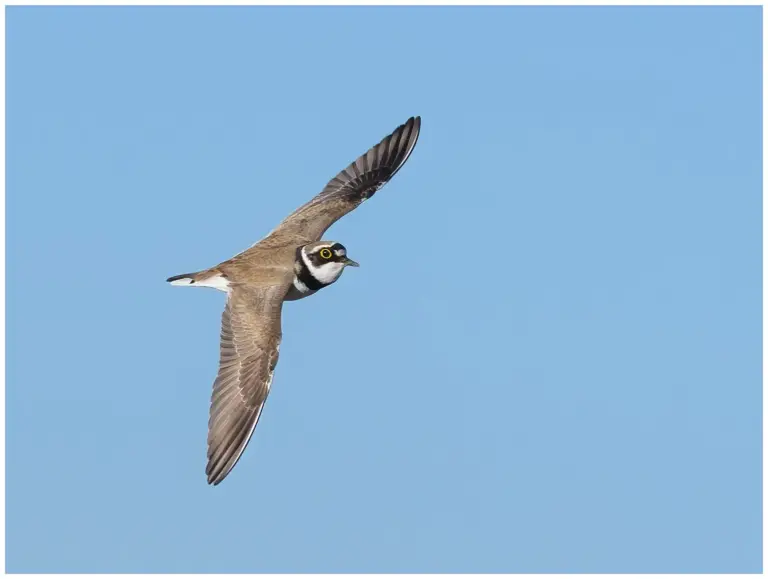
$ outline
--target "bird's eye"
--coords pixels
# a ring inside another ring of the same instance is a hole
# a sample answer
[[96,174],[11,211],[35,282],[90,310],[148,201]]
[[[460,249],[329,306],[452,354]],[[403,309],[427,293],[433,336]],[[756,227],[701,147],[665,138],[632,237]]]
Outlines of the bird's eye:
[[333,254],[331,250],[327,248],[322,248],[319,253],[320,257],[327,260],[331,258]]

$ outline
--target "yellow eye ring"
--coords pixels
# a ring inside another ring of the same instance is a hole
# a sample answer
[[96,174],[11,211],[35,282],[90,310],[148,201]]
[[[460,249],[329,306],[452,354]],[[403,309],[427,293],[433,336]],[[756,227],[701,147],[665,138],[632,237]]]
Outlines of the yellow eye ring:
[[322,248],[319,253],[320,257],[327,260],[331,258],[333,254],[332,254],[331,250],[327,248]]

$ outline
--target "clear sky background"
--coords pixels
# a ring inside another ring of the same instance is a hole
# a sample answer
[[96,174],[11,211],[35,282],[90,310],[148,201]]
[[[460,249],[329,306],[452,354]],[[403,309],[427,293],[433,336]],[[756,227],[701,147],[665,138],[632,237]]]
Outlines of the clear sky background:
[[[761,8],[12,8],[7,14],[7,570],[24,572],[759,572],[761,562]],[[375,198],[329,230],[363,266],[346,272],[336,285],[284,309],[284,340],[271,396],[245,456],[222,486],[208,487],[204,474],[208,403],[217,364],[222,293],[168,286],[165,277],[217,264],[254,243],[371,145],[416,113],[424,119],[420,141],[406,166]]]

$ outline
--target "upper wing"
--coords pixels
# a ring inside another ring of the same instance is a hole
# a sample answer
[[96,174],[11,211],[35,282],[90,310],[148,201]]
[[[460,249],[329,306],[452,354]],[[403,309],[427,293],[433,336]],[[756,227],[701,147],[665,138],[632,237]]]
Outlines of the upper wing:
[[219,373],[214,383],[211,402],[208,438],[208,460],[206,471],[209,483],[216,485],[224,479],[236,464],[249,441],[257,423],[269,392],[274,371],[278,358],[279,345],[281,340],[281,313],[283,298],[287,288],[282,286],[255,288],[236,286],[231,290],[222,318]]
[[370,197],[393,177],[406,161],[415,147],[420,132],[420,117],[410,117],[408,121],[399,127],[342,171],[328,183],[321,193],[287,217],[268,237],[285,235],[308,241],[317,241],[332,224]]

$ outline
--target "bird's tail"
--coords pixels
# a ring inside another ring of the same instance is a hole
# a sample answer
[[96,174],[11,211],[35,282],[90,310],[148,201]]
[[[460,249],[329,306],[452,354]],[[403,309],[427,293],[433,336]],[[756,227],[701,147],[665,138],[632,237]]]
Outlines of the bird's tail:
[[172,285],[190,285],[195,283],[199,279],[201,272],[195,272],[193,273],[189,273],[177,275],[170,277],[165,281],[169,282]]

